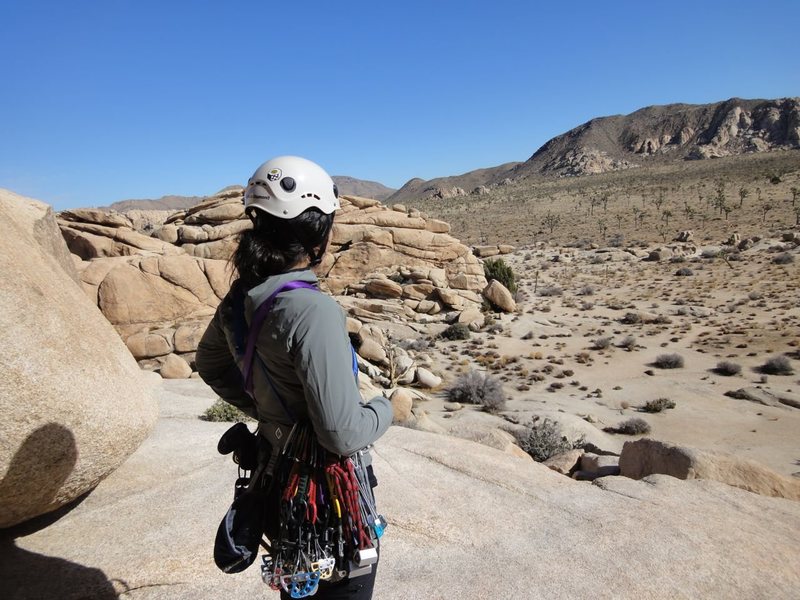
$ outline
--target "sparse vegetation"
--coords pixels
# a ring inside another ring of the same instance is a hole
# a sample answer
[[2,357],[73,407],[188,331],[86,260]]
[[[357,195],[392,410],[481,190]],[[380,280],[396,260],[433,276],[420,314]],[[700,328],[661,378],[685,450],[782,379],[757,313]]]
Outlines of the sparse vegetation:
[[651,429],[650,425],[643,418],[634,417],[622,422],[615,427],[605,427],[603,431],[626,435],[640,435],[649,433]]
[[780,356],[776,356],[769,359],[759,368],[762,373],[773,375],[792,375],[794,371],[793,371],[790,360],[781,354]]
[[563,290],[560,286],[552,285],[550,286],[546,286],[538,290],[538,295],[545,297],[560,296],[563,294]]
[[217,399],[204,413],[201,419],[213,422],[242,422],[252,420],[251,418],[234,406],[227,402],[221,399]]
[[448,390],[449,401],[480,405],[488,412],[496,412],[505,408],[505,399],[501,382],[494,377],[472,370],[460,376]]
[[450,341],[461,340],[465,340],[470,338],[470,331],[467,325],[462,323],[454,323],[449,326],[441,333],[441,337]]
[[738,364],[731,361],[721,361],[717,363],[714,372],[720,375],[727,376],[734,376],[740,374],[742,369],[741,365]]
[[637,345],[636,338],[630,335],[625,337],[619,342],[618,346],[623,349],[629,352],[635,349]]
[[694,275],[694,273],[690,268],[686,267],[682,267],[676,271],[675,275],[684,277],[686,276],[690,276]]
[[657,356],[652,365],[661,369],[675,369],[684,367],[684,358],[678,354],[673,353],[671,354],[664,354]]
[[556,455],[573,449],[582,447],[584,442],[583,436],[574,442],[564,435],[558,423],[547,418],[542,419],[534,418],[517,436],[518,445],[536,461],[542,462]]
[[592,349],[598,350],[602,350],[606,349],[610,347],[613,339],[612,337],[600,337],[592,341]]
[[787,252],[779,254],[772,258],[772,263],[780,265],[790,264],[794,262],[794,256]]
[[650,413],[658,413],[668,409],[673,409],[676,405],[674,401],[665,397],[661,397],[654,400],[647,401],[641,408],[642,411]]

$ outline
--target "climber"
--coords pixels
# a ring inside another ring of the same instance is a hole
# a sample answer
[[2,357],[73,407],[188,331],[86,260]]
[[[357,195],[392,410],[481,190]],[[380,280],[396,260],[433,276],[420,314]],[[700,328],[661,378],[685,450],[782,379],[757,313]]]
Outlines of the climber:
[[[331,235],[335,209],[340,207],[337,188],[328,174],[318,165],[301,157],[281,156],[263,163],[250,178],[244,196],[245,212],[254,227],[242,233],[231,260],[236,271],[231,289],[218,308],[197,349],[196,366],[201,378],[223,399],[257,420],[261,441],[269,444],[273,462],[293,424],[309,422],[320,445],[330,452],[342,456],[352,455],[375,442],[392,423],[392,408],[386,397],[379,396],[363,404],[353,372],[353,357],[342,309],[331,297],[313,288],[319,285],[313,269],[321,263]],[[241,315],[237,314],[237,295],[244,298],[244,318],[249,324],[256,310],[273,292],[289,284],[289,289],[278,293],[255,339],[255,362],[249,387],[243,378],[236,330],[241,328]],[[345,578],[335,583],[320,581],[315,598],[371,598],[377,566],[375,562],[370,574]],[[366,466],[370,463],[368,452],[362,455]],[[376,485],[370,466],[371,484]],[[280,598],[291,598],[285,590]]]

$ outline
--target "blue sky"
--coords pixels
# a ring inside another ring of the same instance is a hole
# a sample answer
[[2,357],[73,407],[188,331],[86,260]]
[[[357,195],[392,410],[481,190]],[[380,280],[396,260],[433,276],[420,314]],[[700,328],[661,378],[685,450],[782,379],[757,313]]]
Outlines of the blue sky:
[[398,187],[412,177],[432,178],[527,158],[548,139],[597,116],[628,113],[647,105],[677,102],[706,103],[733,97],[770,98],[800,95],[800,48],[797,42],[800,2],[793,0],[753,2],[618,2],[576,1],[569,3],[518,1],[293,2],[184,0],[20,1],[0,1],[0,186],[63,208],[107,204],[124,198],[155,198],[166,194],[205,195],[231,184],[245,182],[257,165],[276,154],[297,154],[316,160],[332,174],[355,176]]

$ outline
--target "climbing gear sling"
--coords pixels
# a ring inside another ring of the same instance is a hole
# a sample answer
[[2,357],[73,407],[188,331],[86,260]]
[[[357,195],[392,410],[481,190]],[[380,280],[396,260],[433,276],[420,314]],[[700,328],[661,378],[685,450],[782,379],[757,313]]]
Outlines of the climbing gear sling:
[[[273,450],[268,460],[262,457],[260,483],[255,489],[267,489],[262,499],[266,511],[277,510],[277,528],[264,525],[271,544],[263,544],[270,554],[263,556],[262,578],[272,589],[284,591],[296,599],[316,594],[320,580],[336,581],[369,573],[377,559],[377,546],[386,524],[385,519],[377,513],[368,471],[364,464],[362,450],[347,458],[328,451],[320,445],[309,422],[299,422],[277,390],[265,365],[256,352],[256,342],[260,329],[278,294],[286,291],[303,288],[319,291],[316,286],[302,281],[291,281],[278,288],[254,311],[248,332],[245,321],[243,295],[236,289],[234,295],[236,317],[235,344],[247,394],[253,396],[253,365],[257,360],[273,393],[294,425],[278,456]],[[359,373],[355,353],[352,349],[354,376]],[[262,515],[262,523],[269,524],[270,515]]]

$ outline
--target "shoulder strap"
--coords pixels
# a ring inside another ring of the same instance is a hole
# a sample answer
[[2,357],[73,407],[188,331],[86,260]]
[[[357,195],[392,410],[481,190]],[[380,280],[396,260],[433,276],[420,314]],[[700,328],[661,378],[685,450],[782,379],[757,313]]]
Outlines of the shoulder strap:
[[[284,284],[267,297],[255,311],[252,316],[245,346],[242,367],[245,391],[252,397],[253,395],[253,382],[252,377],[256,343],[261,327],[266,316],[272,308],[278,295],[283,292],[301,288],[311,289],[319,292],[317,287],[307,282],[301,281],[291,281]],[[241,315],[244,320],[244,313],[243,309]]]

